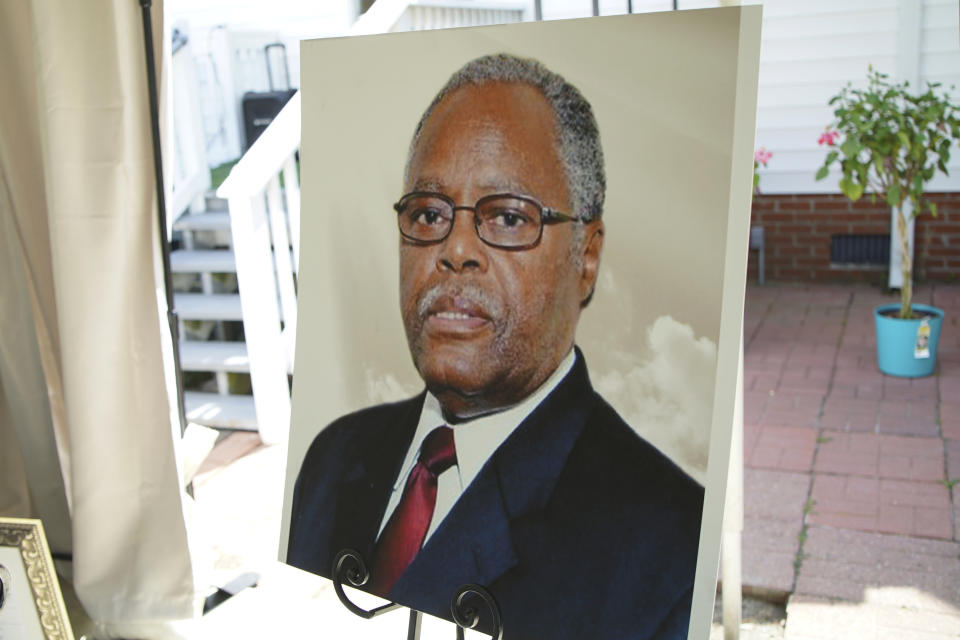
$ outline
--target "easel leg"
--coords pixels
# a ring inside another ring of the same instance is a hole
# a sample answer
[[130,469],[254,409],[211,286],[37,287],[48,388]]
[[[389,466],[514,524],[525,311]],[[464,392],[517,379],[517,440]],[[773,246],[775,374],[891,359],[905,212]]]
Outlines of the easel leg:
[[420,640],[420,635],[422,619],[422,614],[418,611],[411,609],[410,612],[408,630],[407,640]]

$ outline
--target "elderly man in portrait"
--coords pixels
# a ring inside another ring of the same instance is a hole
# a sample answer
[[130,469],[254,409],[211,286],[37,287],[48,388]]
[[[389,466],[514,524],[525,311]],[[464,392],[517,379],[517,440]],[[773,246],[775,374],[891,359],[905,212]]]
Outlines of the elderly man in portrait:
[[468,582],[485,586],[499,602],[506,638],[685,638],[691,603],[704,490],[637,434],[591,387],[584,356],[574,343],[577,324],[595,289],[605,232],[601,216],[606,182],[598,130],[590,105],[573,86],[535,61],[502,54],[475,59],[453,75],[425,112],[413,135],[405,173],[403,194],[394,206],[399,224],[401,313],[413,362],[427,389],[408,401],[372,407],[341,418],[320,432],[307,452],[295,487],[287,562],[329,578],[334,557],[341,549],[357,549],[371,568],[370,592],[447,619],[455,589]]

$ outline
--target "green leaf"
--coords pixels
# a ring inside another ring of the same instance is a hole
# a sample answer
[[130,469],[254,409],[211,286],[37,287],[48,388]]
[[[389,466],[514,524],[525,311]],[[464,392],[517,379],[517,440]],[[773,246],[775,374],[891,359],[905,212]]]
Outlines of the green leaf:
[[897,132],[897,136],[904,147],[909,151],[911,147],[910,141],[909,137],[906,132],[901,130]]
[[859,150],[859,146],[853,138],[848,137],[841,146],[841,151],[849,158],[855,158]]
[[828,166],[826,164],[820,168],[816,173],[815,180],[821,180],[828,176],[829,170]]
[[928,202],[929,211],[933,217],[937,217],[937,206],[936,204],[932,202]]
[[838,187],[845,196],[852,199],[850,195],[850,189],[852,182],[847,176],[843,176],[838,182]]
[[949,160],[950,154],[951,140],[945,138],[940,141],[937,150],[939,156],[947,161]]
[[860,183],[852,183],[849,196],[852,202],[856,202],[863,195],[864,189],[864,185]]
[[901,191],[899,183],[894,183],[887,192],[886,199],[887,204],[892,207],[898,206],[901,201]]
[[862,195],[864,190],[863,185],[856,182],[848,176],[845,176],[839,181],[838,185],[842,193],[855,203]]

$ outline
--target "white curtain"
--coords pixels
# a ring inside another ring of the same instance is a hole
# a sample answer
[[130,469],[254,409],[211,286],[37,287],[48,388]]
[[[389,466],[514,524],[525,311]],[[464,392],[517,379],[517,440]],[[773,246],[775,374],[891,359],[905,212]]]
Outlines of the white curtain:
[[[172,634],[169,621],[195,616],[198,602],[186,527],[163,360],[161,312],[157,294],[157,238],[153,166],[140,8],[138,0],[1,0],[0,5],[0,515],[42,517],[53,552],[71,553],[74,590],[102,636],[158,637]],[[157,1],[152,12],[159,59],[162,8]]]

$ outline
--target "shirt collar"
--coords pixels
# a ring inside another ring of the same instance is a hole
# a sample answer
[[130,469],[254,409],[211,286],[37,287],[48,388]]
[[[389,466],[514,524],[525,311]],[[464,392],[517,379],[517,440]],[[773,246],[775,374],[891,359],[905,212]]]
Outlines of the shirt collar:
[[[510,435],[513,431],[553,390],[574,366],[575,354],[572,348],[557,368],[539,388],[519,403],[499,412],[452,425],[457,456],[457,469],[459,474],[461,490],[465,490],[493,453]],[[406,472],[415,462],[423,439],[436,427],[446,424],[438,400],[428,390],[424,401],[417,430],[403,467]],[[402,472],[396,483],[395,490],[401,490],[407,474]]]

